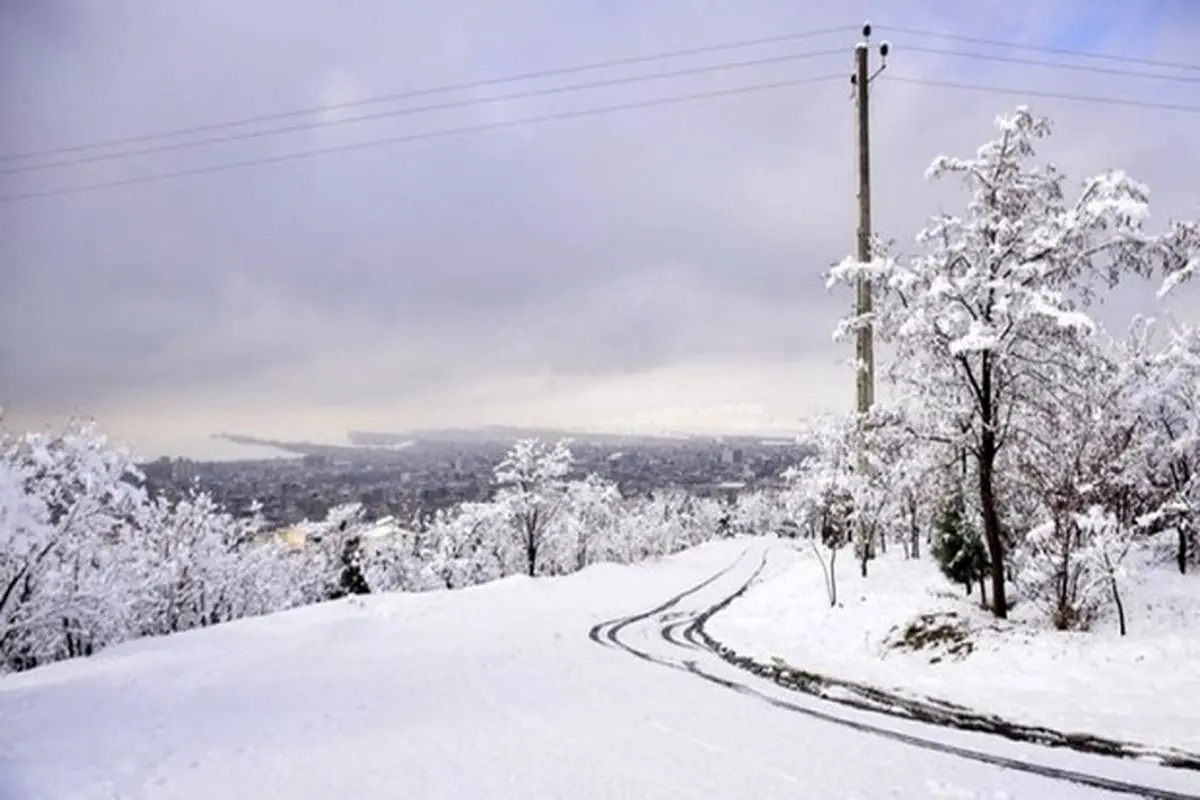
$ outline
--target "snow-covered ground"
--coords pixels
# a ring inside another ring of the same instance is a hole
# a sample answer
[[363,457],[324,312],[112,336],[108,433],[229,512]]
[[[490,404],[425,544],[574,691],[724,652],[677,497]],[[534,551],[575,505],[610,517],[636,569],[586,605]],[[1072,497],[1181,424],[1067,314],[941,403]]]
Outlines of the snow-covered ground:
[[[1109,792],[947,752],[947,744],[1017,759],[1186,789],[1192,777],[1149,765],[1056,751],[859,712],[802,696],[780,703],[786,691],[767,683],[735,691],[688,671],[697,668],[724,680],[755,680],[705,652],[669,640],[661,626],[713,604],[748,580],[764,551],[787,557],[784,545],[760,540],[716,542],[659,562],[624,567],[601,565],[561,579],[512,578],[468,590],[346,600],[173,636],[122,644],[89,659],[65,662],[0,679],[0,796],[7,800],[153,800],[475,798],[974,798],[1000,800],[1118,796]],[[621,631],[629,645],[675,658],[676,669],[589,640],[589,628],[604,620],[648,610],[731,564],[734,568],[688,600]]]
[[[838,569],[841,608],[829,608],[821,566],[811,552],[800,548],[781,556],[780,572],[756,586],[707,625],[710,634],[739,653],[764,661],[777,657],[798,668],[904,692],[939,698],[1018,722],[1200,752],[1200,575],[1181,576],[1168,567],[1138,572],[1123,594],[1128,616],[1128,637],[1119,637],[1115,619],[1102,619],[1090,633],[1065,633],[1048,629],[1038,611],[1028,604],[1015,608],[1010,623],[998,623],[979,607],[977,594],[971,599],[941,576],[933,559],[907,560],[895,551],[871,563],[869,578],[862,579],[852,558],[842,554]],[[888,645],[921,614],[954,613],[966,626],[971,651],[954,655],[945,648],[898,649]]]

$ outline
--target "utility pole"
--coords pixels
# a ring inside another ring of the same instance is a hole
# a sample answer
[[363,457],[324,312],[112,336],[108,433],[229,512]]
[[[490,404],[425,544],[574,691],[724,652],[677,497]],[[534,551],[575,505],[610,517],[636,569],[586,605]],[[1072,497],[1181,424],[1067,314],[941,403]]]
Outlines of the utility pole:
[[[881,67],[872,75],[869,62],[871,23],[865,23],[862,30],[863,38],[855,47],[855,72],[852,78],[855,98],[857,126],[858,218],[856,258],[859,263],[868,263],[872,257],[871,247],[870,138],[869,88],[872,81],[886,66],[889,45],[886,41],[880,44]],[[856,409],[860,415],[865,415],[873,406],[875,393],[874,336],[873,325],[869,323],[858,328],[856,336]],[[855,313],[861,317],[871,314],[873,309],[872,288],[866,276],[860,275],[856,283]]]
[[[869,263],[873,257],[872,248],[870,177],[870,83],[885,68],[889,47],[887,41],[880,44],[881,67],[871,74],[869,62],[871,26],[869,22],[862,26],[862,40],[855,46],[855,71],[852,77],[857,121],[858,222],[856,242],[856,260],[861,264]],[[868,470],[863,426],[874,403],[875,386],[874,331],[868,316],[873,312],[872,290],[868,276],[860,273],[856,281],[855,313],[860,319],[867,318],[866,324],[860,324],[856,332],[856,409],[858,413],[857,472],[864,476]],[[874,557],[874,542],[866,527],[865,520],[860,520],[857,534],[861,575],[867,577],[867,561]]]

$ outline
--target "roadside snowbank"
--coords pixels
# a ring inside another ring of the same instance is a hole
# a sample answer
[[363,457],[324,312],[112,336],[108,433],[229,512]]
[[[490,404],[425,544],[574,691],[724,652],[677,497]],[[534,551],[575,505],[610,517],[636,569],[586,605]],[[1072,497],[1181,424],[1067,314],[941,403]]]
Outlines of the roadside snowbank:
[[[829,608],[821,568],[813,554],[793,550],[785,557],[791,562],[708,622],[708,633],[739,653],[765,662],[777,657],[795,667],[848,680],[860,681],[908,695],[942,699],[1017,722],[1199,752],[1200,748],[1200,596],[1200,575],[1181,576],[1164,567],[1142,572],[1124,592],[1130,635],[1119,637],[1114,620],[1102,620],[1091,633],[1061,633],[1048,628],[1029,604],[1018,605],[1008,623],[997,621],[942,577],[932,559],[906,560],[896,552],[872,561],[869,578],[863,580],[849,558],[838,565],[840,608]],[[943,634],[919,648],[895,646],[911,623],[928,614]]]

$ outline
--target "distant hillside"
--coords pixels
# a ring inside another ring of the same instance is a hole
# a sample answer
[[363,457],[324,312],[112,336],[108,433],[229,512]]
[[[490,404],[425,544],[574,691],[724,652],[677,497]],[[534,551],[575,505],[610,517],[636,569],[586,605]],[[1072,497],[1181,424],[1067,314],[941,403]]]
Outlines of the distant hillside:
[[294,455],[316,455],[345,458],[383,451],[401,450],[420,444],[504,444],[527,438],[540,438],[544,440],[573,439],[577,441],[616,447],[655,446],[659,447],[686,444],[722,443],[732,446],[796,446],[796,440],[776,437],[665,435],[657,436],[565,431],[554,429],[524,428],[509,426],[488,426],[471,429],[449,428],[396,432],[350,431],[347,435],[348,445],[338,445],[270,439],[246,434],[216,433],[213,438],[242,445],[270,448]]
[[271,448],[276,450],[295,455],[320,455],[334,457],[340,456],[344,457],[362,454],[365,448],[359,447],[320,444],[304,442],[294,442],[270,439],[248,435],[224,433],[215,433],[212,438],[242,445]]
[[638,445],[662,445],[681,442],[717,442],[762,444],[776,441],[794,444],[794,440],[781,440],[776,437],[674,435],[643,435],[569,431],[546,428],[526,428],[496,425],[471,428],[425,429],[398,433],[359,431],[350,431],[346,437],[353,446],[392,446],[416,441],[431,442],[477,442],[500,443],[529,438],[552,440],[568,438],[580,441],[621,446]]

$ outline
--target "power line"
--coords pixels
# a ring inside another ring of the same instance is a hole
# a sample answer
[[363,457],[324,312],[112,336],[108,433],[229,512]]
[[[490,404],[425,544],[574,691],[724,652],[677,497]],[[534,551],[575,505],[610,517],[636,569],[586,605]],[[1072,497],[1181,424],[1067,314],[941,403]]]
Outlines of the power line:
[[1200,71],[1200,64],[1151,59],[1075,49],[1031,44],[947,33],[914,28],[886,26],[887,31],[921,37],[936,38],[955,42],[1080,58],[1088,58],[1144,66],[1192,71]]
[[[527,124],[570,119],[742,94],[823,82],[845,80],[843,73],[751,85],[729,89],[670,96],[638,102],[618,104],[546,115],[533,116],[512,120],[451,128],[337,146],[219,164],[171,172],[78,186],[0,196],[0,205],[49,197],[84,193],[125,186],[161,182],[179,178],[307,159],[321,156],[479,132]],[[1014,87],[973,84],[897,75],[887,72],[880,76],[884,80],[929,87],[1064,100],[1070,101],[1194,113],[1200,113],[1200,106],[1167,103]]]
[[622,111],[647,108],[825,82],[847,80],[844,73],[741,86],[735,88],[661,97],[645,101],[626,103],[516,119],[385,138],[350,144],[219,164],[171,172],[98,183],[4,196],[0,196],[0,204],[103,190],[112,188],[165,181],[185,177],[301,160],[327,155],[369,149],[529,124],[593,116]]
[[655,73],[620,77],[511,93],[484,98],[474,98],[372,113],[338,119],[319,120],[278,127],[189,141],[153,145],[117,153],[103,153],[35,164],[0,168],[0,175],[18,174],[107,161],[253,139],[320,128],[462,108],[496,102],[524,99],[615,86],[773,64],[780,64],[835,55],[844,56],[844,49],[797,53],[694,67]]
[[895,75],[886,73],[882,76],[885,80],[916,85],[1000,94],[1024,96],[1130,107],[1194,113],[1200,113],[1200,105],[1174,104],[1126,98],[1120,98],[1023,88],[973,84]]
[[902,51],[940,55],[955,58],[963,58],[1082,72],[1194,84],[1200,83],[1200,75],[1186,75],[1139,71],[1116,67],[1106,67],[1101,65],[1068,63],[1013,56],[967,51],[953,50],[915,45],[905,43],[901,45]]
[[435,94],[475,89],[502,84],[654,62],[664,60],[828,36],[857,30],[857,25],[842,26],[740,40],[624,58],[611,59],[568,66],[544,69],[473,81],[412,89],[343,103],[314,106],[150,133],[69,146],[12,154],[0,154],[0,162],[38,158],[96,149],[103,149],[192,134],[212,132],[256,123],[273,121],[338,110],[345,110]]

